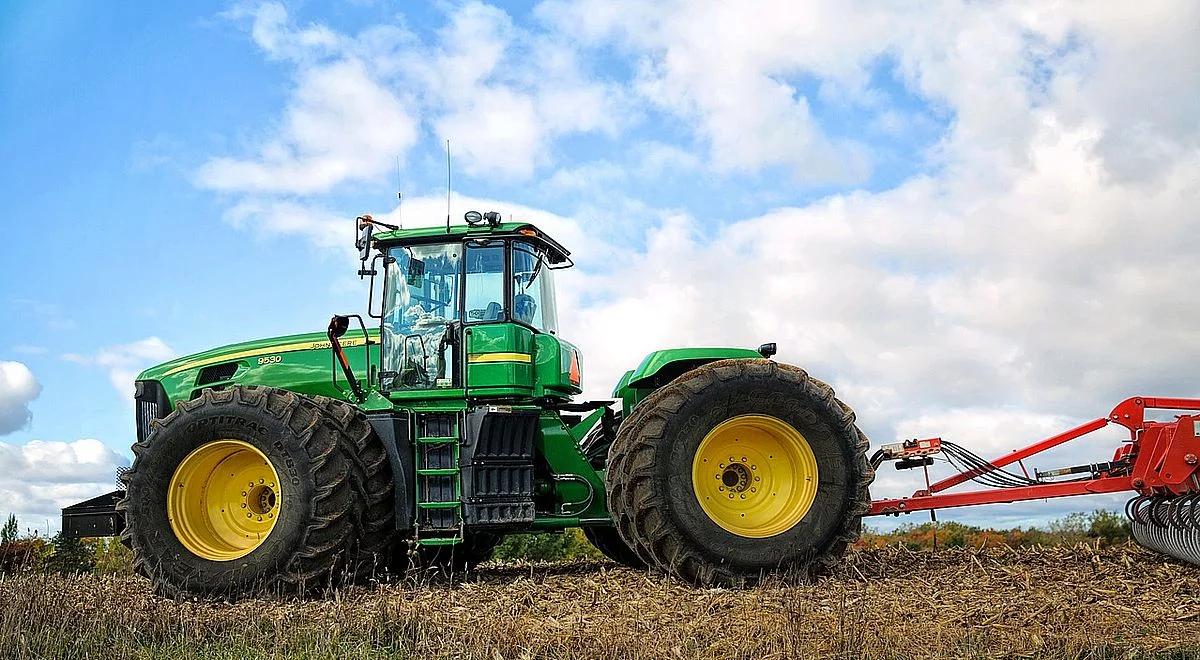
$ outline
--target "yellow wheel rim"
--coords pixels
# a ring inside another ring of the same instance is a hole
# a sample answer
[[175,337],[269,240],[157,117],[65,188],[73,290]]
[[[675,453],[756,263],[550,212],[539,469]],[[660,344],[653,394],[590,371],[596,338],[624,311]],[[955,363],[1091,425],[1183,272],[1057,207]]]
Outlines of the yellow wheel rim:
[[273,466],[263,453],[248,443],[238,440],[218,440],[204,445],[191,452],[178,466],[170,482],[167,503],[169,522],[177,538],[189,551],[202,558],[214,561],[228,561],[246,556],[262,544],[275,526],[283,501],[281,483]]
[[807,514],[815,498],[818,485],[818,466],[812,448],[802,434],[792,426],[774,417],[763,415],[742,415],[727,420],[713,428],[700,443],[693,461],[692,479],[695,495],[703,510],[714,523],[736,535],[752,538],[770,537],[791,529]]

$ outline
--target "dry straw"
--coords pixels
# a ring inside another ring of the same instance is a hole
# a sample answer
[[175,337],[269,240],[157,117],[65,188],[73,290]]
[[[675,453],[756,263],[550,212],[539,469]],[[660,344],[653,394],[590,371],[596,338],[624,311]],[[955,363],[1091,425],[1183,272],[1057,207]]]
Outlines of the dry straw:
[[810,584],[770,583],[745,591],[690,589],[660,576],[595,562],[486,565],[462,581],[409,581],[339,592],[325,599],[300,602],[260,599],[232,603],[174,602],[155,597],[142,579],[87,576],[68,578],[31,574],[0,578],[0,657],[147,657],[260,658],[305,657],[372,658],[743,658],[1040,657],[1065,658],[1200,657],[1200,571],[1130,545],[1102,548],[1084,545],[1051,548],[915,551],[892,547],[854,552],[839,572]]

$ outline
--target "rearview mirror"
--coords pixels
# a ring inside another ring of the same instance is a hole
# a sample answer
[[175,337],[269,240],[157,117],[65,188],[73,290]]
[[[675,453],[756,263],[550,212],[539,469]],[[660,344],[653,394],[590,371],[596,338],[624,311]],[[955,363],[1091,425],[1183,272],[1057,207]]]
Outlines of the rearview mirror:
[[337,337],[339,338],[344,335],[348,328],[349,324],[349,316],[334,315],[331,319],[328,329],[328,333],[333,337]]
[[359,228],[358,237],[356,241],[356,246],[359,250],[360,261],[365,262],[370,258],[371,243],[374,230],[373,224],[360,221]]

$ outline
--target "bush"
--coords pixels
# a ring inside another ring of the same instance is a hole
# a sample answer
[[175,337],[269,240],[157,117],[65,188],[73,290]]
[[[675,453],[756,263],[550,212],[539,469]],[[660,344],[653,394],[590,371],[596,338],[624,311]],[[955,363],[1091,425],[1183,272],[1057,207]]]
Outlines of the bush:
[[132,551],[126,547],[116,538],[96,538],[94,539],[85,539],[84,544],[93,554],[93,572],[100,574],[121,575],[133,575]]
[[9,574],[27,570],[40,570],[44,565],[46,558],[49,553],[46,542],[39,538],[28,538],[26,539],[17,539],[7,543],[0,544],[0,574]]
[[905,524],[890,532],[877,532],[866,528],[858,545],[862,547],[878,547],[900,545],[914,550],[933,548],[935,535],[938,547],[980,547],[1000,545],[1014,547],[1073,545],[1082,542],[1098,541],[1103,544],[1123,543],[1130,539],[1129,523],[1123,514],[1097,509],[1090,514],[1073,513],[1052,522],[1044,530],[1032,527],[1006,530],[986,529],[954,522]]
[[1131,532],[1129,520],[1124,515],[1104,510],[1096,510],[1091,515],[1088,521],[1088,535],[1093,538],[1097,538],[1107,543],[1112,544],[1128,541],[1131,537]]
[[579,529],[570,529],[560,533],[509,534],[496,549],[493,557],[500,561],[556,561],[576,559],[603,559],[603,555],[590,544]]

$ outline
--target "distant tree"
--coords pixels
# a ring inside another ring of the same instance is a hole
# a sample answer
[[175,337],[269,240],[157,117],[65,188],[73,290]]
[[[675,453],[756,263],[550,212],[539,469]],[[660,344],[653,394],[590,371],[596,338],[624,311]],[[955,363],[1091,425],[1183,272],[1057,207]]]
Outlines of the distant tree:
[[18,523],[15,514],[10,513],[5,524],[0,530],[0,544],[10,544],[17,540],[19,533]]
[[47,563],[48,567],[57,572],[66,574],[91,572],[95,566],[96,558],[92,550],[82,543],[80,539],[67,536],[60,531],[53,537],[52,542],[53,551]]

